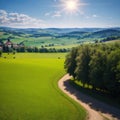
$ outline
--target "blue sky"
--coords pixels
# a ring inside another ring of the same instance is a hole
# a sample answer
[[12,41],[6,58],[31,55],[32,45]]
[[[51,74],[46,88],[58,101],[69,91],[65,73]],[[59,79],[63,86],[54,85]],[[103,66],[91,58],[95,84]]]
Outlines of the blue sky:
[[21,28],[46,28],[50,27],[69,28],[78,27],[76,28],[91,27],[120,27],[120,0],[0,0],[0,26],[14,27]]

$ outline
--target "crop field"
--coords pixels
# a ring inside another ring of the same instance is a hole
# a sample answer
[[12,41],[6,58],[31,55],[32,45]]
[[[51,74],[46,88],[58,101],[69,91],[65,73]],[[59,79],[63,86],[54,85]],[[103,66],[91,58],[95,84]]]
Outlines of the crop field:
[[17,44],[22,42],[26,45],[24,46],[32,47],[36,47],[40,48],[42,46],[48,46],[49,48],[49,44],[54,44],[53,48],[54,46],[56,49],[56,46],[61,46],[66,45],[77,44],[78,40],[75,38],[69,38],[65,37],[61,38],[45,37],[36,37],[38,38],[34,37],[29,37],[27,34],[20,36],[10,34],[2,35],[3,34],[1,31],[0,36],[1,34],[0,39],[5,39],[5,41],[9,38],[11,38],[11,40],[13,43],[17,43]]
[[0,60],[0,120],[84,120],[86,116],[86,113],[84,109],[61,92],[57,85],[57,81],[65,74],[64,68],[64,59],[66,54],[61,53],[55,54],[46,54],[42,54],[36,53],[38,54],[32,53],[34,54],[23,53],[25,54],[19,53],[14,54],[16,55],[8,54],[3,54],[3,56]]
[[56,48],[56,46],[61,46],[68,45],[77,44],[77,39],[73,38],[75,39],[71,38],[72,39],[64,38],[58,38],[46,37],[42,37],[36,38],[33,37],[29,38],[23,38],[25,39],[21,38],[17,38],[11,41],[18,43],[21,41],[21,42],[24,41],[25,46],[37,47],[40,48],[41,46],[45,46],[43,47],[48,46],[48,48],[50,44],[54,44],[54,46],[51,46]]

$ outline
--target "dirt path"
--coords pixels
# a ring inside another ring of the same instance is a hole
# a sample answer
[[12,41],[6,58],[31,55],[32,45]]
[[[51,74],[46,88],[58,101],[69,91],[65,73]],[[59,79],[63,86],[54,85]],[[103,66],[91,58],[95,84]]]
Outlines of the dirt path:
[[70,76],[67,74],[61,78],[58,83],[59,88],[70,97],[80,104],[81,105],[87,110],[88,114],[88,120],[120,120],[120,110],[110,106],[101,102],[97,100],[92,98],[92,97],[85,95],[79,91],[74,88],[74,87],[70,85],[69,81],[71,77],[72,76]]

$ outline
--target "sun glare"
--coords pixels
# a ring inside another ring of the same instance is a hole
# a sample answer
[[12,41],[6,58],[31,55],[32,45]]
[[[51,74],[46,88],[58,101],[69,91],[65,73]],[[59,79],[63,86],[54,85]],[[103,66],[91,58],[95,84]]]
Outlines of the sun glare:
[[67,10],[68,10],[72,11],[77,9],[78,5],[77,7],[77,2],[72,0],[68,1],[67,0],[65,4],[67,5],[65,5]]
[[61,5],[59,5],[63,8],[63,12],[64,11],[67,13],[75,13],[79,12],[80,8],[80,7],[84,4],[79,1],[81,0],[61,0]]

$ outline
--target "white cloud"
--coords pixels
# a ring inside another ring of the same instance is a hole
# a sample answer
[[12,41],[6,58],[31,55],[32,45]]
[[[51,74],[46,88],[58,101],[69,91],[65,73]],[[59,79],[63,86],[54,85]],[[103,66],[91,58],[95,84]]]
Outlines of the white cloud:
[[51,18],[60,17],[62,16],[61,11],[53,11],[55,12],[50,12],[43,14],[46,16],[53,17]]
[[13,13],[8,13],[4,10],[0,10],[0,26],[16,27],[22,27],[26,28],[33,27],[46,27],[45,22],[43,20],[39,19],[33,18],[25,14]]
[[87,19],[97,18],[101,17],[95,14],[91,15],[87,16],[89,15],[85,15],[86,20]]
[[62,16],[60,11],[55,11],[53,15],[51,16],[54,17],[61,17]]
[[44,14],[46,15],[44,16],[50,16],[52,14],[49,12]]
[[0,10],[0,15],[5,15],[6,17],[7,13],[5,10],[4,10]]
[[4,24],[4,23],[8,22],[7,13],[6,11],[2,10],[0,10],[0,24]]
[[86,19],[89,19],[91,17],[89,16],[85,16]]
[[92,17],[95,18],[100,17],[98,15],[94,14],[93,13]]

